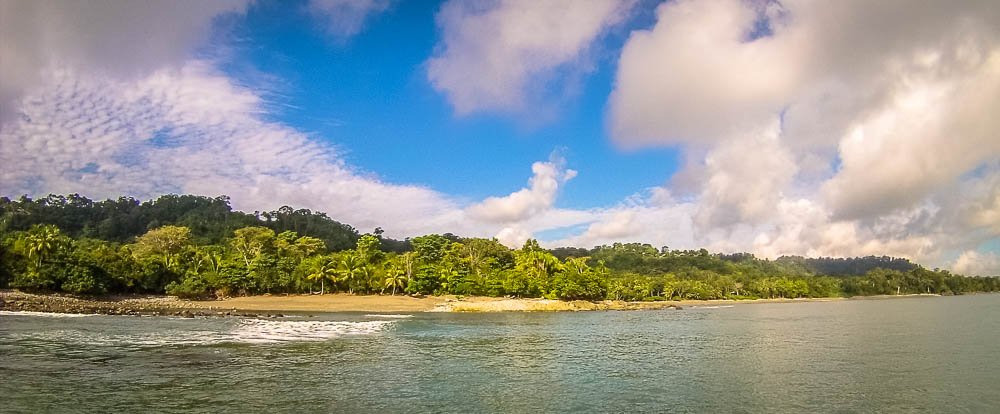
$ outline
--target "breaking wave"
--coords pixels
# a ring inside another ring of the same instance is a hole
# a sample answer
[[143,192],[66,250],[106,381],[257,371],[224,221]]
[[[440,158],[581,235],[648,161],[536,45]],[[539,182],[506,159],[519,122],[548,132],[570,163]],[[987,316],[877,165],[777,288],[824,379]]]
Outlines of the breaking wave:
[[70,318],[94,316],[101,316],[98,314],[82,314],[60,313],[46,312],[24,311],[5,311],[0,311],[0,316],[33,316],[40,317],[63,318]]
[[238,342],[259,343],[270,343],[296,341],[320,341],[344,336],[373,334],[384,330],[393,321],[365,321],[357,322],[335,321],[276,321],[252,319],[248,320],[241,320],[238,326],[229,333],[234,341]]
[[[62,324],[54,329],[29,330],[12,333],[11,338],[19,340],[39,340],[47,342],[76,343],[91,345],[140,348],[166,346],[210,345],[227,343],[276,344],[300,341],[323,341],[348,336],[370,335],[384,331],[397,321],[389,320],[361,321],[280,321],[256,319],[226,320],[198,319],[161,319],[150,322],[135,317],[117,321],[117,325],[128,324],[131,329],[135,323],[159,323],[162,327],[154,331],[144,329],[140,331],[110,329],[101,322],[102,318],[94,318],[86,325]],[[4,315],[40,316],[58,318],[88,316],[84,315],[54,314],[35,312],[5,312]]]

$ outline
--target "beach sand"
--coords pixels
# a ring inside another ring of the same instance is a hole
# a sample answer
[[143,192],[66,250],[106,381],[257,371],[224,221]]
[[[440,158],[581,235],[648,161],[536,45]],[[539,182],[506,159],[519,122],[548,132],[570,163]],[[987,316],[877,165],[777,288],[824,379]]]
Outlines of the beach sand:
[[421,312],[433,310],[437,306],[445,302],[446,298],[438,297],[425,297],[421,298],[399,295],[351,295],[343,293],[319,295],[265,295],[230,298],[212,301],[184,301],[195,307],[207,307],[213,309],[234,309],[242,311],[284,311],[288,312],[299,311],[324,312]]
[[[319,295],[264,295],[201,301],[184,300],[168,296],[113,296],[82,298],[65,295],[39,295],[10,290],[0,291],[0,309],[14,311],[33,311],[78,313],[143,314],[191,310],[196,315],[240,314],[263,314],[287,312],[361,312],[384,313],[415,312],[537,312],[560,311],[640,310],[675,309],[773,303],[824,302],[849,300],[842,298],[761,299],[755,300],[693,300],[649,302],[603,301],[567,301],[540,299],[443,296],[414,297],[401,295],[352,295],[343,293]],[[934,295],[900,295],[851,299],[887,299]]]

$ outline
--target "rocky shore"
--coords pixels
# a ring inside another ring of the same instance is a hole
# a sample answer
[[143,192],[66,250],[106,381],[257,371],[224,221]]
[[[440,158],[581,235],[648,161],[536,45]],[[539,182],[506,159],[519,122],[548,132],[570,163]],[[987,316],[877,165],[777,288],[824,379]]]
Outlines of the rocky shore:
[[164,296],[119,295],[88,298],[54,294],[34,294],[11,290],[0,291],[0,310],[7,311],[45,312],[54,313],[118,315],[149,316],[172,316],[192,318],[197,317],[225,317],[229,316],[250,317],[284,317],[279,313],[270,313],[260,314],[252,312],[242,312],[235,309],[225,310],[206,304],[178,299],[174,297]]

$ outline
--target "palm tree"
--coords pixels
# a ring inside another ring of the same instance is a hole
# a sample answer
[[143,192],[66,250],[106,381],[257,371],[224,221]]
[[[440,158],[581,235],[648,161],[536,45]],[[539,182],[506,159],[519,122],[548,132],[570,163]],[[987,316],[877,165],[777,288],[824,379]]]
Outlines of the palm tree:
[[372,265],[368,264],[364,264],[359,269],[358,273],[361,277],[365,287],[366,291],[369,291],[377,285],[376,280],[378,269]]
[[584,274],[590,271],[590,267],[586,264],[590,257],[582,257],[578,258],[567,258],[564,267],[568,268],[578,274]]
[[354,281],[357,279],[364,264],[360,255],[352,251],[345,251],[339,263],[339,268],[338,273],[341,277],[340,279],[347,282],[350,295],[353,294],[353,289]]
[[35,225],[24,238],[29,259],[33,259],[36,270],[40,267],[44,259],[66,245],[66,238],[61,233],[58,227],[51,225]]
[[386,266],[386,277],[384,281],[383,293],[385,289],[386,289],[391,287],[392,291],[391,294],[395,296],[397,288],[403,289],[408,281],[407,276],[400,266],[395,263],[391,263]]
[[328,278],[334,281],[336,280],[337,270],[335,261],[331,259],[324,259],[317,262],[316,266],[312,270],[310,274],[306,276],[307,279],[314,282],[318,279],[321,283],[321,295],[325,293],[325,280]]

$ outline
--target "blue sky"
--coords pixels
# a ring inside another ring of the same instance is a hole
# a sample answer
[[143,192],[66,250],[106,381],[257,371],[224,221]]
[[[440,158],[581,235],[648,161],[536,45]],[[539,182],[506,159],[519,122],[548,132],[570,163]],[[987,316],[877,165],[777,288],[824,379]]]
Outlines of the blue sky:
[[[429,2],[395,2],[389,10],[371,19],[362,32],[347,39],[330,37],[321,23],[307,14],[305,4],[262,2],[251,6],[246,15],[224,28],[237,38],[227,73],[247,84],[259,83],[261,71],[282,81],[270,85],[276,120],[308,132],[340,149],[349,163],[391,182],[421,184],[464,199],[474,200],[523,187],[530,163],[547,158],[556,150],[581,174],[565,187],[556,205],[573,209],[612,205],[633,194],[664,184],[678,168],[679,151],[669,146],[641,151],[620,149],[607,137],[604,121],[607,98],[612,89],[616,56],[607,51],[621,48],[625,27],[608,34],[596,48],[593,68],[558,105],[551,116],[536,119],[522,114],[488,114],[456,115],[448,101],[427,82],[425,61],[433,52],[439,35],[433,18],[440,5]],[[628,27],[650,25],[638,14]]]
[[169,193],[229,195],[235,208],[251,212],[290,205],[324,212],[365,232],[381,226],[391,238],[445,232],[497,239],[513,247],[535,237],[548,246],[592,246],[620,241],[727,252],[751,252],[761,257],[894,255],[968,274],[1000,274],[1000,70],[1000,15],[991,0],[920,3],[776,0],[444,0],[439,2],[383,0],[215,0],[178,5],[168,0],[99,3],[38,0],[0,3],[0,196],[78,193],[97,199],[125,195],[146,199]]

